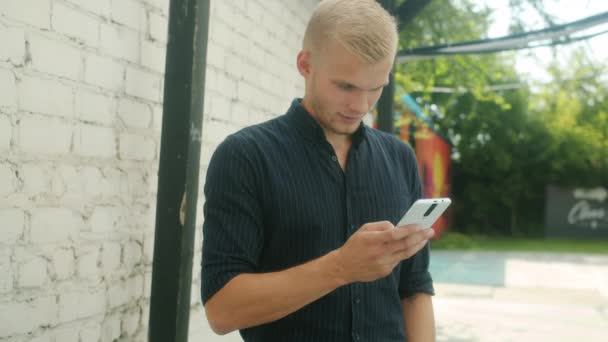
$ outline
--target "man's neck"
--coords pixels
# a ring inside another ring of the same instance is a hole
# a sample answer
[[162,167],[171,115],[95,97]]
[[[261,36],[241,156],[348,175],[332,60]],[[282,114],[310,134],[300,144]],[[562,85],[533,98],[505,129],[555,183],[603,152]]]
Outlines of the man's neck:
[[345,171],[348,159],[348,154],[350,149],[352,145],[352,137],[348,135],[338,135],[325,132],[327,140],[333,148],[335,152],[342,170]]

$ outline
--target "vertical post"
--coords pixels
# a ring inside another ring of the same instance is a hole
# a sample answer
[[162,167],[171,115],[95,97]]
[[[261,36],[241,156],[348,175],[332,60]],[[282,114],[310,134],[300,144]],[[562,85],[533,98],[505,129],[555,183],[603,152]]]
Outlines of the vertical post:
[[384,89],[378,102],[377,107],[378,112],[377,125],[378,129],[388,133],[394,133],[394,95],[395,91],[394,78],[394,67],[392,72],[390,73],[389,78],[389,83]]
[[[169,27],[166,60],[161,141],[153,266],[148,337],[149,342],[186,342],[188,337],[191,286],[199,171],[202,136],[202,116],[204,105],[204,92],[209,16],[209,0],[171,0],[169,14]],[[186,195],[186,213],[184,225],[180,221],[180,209],[184,191]]]
[[[377,107],[378,116],[377,119],[377,126],[379,130],[393,134],[394,127],[394,95],[395,91],[394,78],[394,65],[389,77],[389,84],[384,89],[378,102]],[[394,0],[381,0],[381,4],[387,11],[393,15],[395,15],[395,7]]]

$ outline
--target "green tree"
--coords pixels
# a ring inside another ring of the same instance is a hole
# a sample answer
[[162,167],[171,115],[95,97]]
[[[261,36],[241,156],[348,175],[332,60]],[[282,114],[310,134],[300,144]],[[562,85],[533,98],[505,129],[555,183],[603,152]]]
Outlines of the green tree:
[[[606,70],[591,63],[583,51],[573,55],[566,69],[554,60],[548,69],[556,81],[529,89],[516,72],[514,53],[455,56],[409,62],[396,68],[397,98],[404,92],[412,94],[423,103],[436,105],[443,115],[433,117],[436,128],[450,138],[453,144],[453,174],[454,220],[452,229],[463,231],[515,235],[542,235],[542,224],[544,217],[545,189],[548,184],[567,186],[587,186],[608,185],[608,88],[606,82],[596,77]],[[489,26],[488,18],[489,10],[466,0],[455,2],[444,0],[435,0],[401,33],[400,44],[402,49],[479,39],[484,37]],[[511,1],[515,11],[532,6],[549,26],[553,23],[552,17],[544,12],[542,0]],[[523,22],[515,20],[511,27],[512,32],[528,30]],[[520,88],[495,91],[503,84],[519,84]]]

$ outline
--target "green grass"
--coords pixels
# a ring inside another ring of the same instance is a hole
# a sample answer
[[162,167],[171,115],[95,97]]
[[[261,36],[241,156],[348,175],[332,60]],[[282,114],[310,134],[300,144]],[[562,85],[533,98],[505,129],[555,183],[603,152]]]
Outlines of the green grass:
[[608,255],[608,240],[575,240],[553,239],[518,238],[500,237],[480,236],[476,235],[472,236],[451,232],[453,233],[444,233],[440,239],[433,240],[432,244],[432,248],[436,250],[461,250],[494,251],[510,251],[547,252],[582,253],[599,254],[604,254]]

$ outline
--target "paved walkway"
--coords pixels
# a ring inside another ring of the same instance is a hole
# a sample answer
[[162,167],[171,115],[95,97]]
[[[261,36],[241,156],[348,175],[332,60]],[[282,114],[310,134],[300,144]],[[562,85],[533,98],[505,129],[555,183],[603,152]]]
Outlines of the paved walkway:
[[567,341],[608,342],[608,256],[537,253],[465,252],[447,251],[433,251],[431,269],[436,285],[435,308],[439,342],[486,341]]

